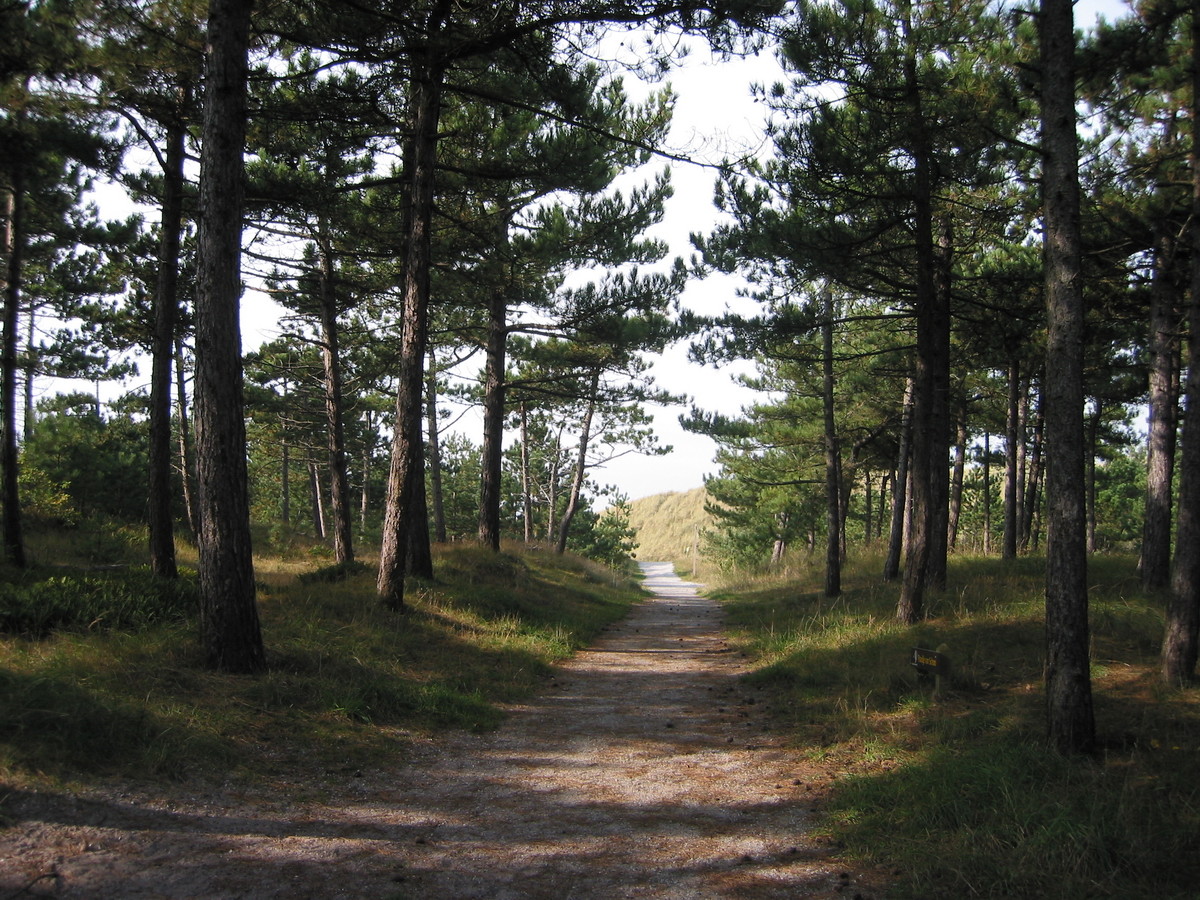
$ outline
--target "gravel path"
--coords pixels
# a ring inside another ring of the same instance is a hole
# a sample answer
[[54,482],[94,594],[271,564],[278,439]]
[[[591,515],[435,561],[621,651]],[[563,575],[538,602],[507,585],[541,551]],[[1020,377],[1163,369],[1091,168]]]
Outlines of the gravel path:
[[753,692],[739,686],[740,663],[722,639],[720,609],[672,574],[669,564],[643,563],[647,587],[655,593],[592,647],[573,658],[541,695],[514,709],[501,729],[489,735],[457,735],[420,745],[402,767],[358,774],[332,784],[321,802],[239,797],[88,796],[11,798],[5,810],[16,822],[0,834],[0,898],[47,895],[86,898],[431,898],[529,899],[871,897],[806,837],[806,820],[821,776],[764,729]]

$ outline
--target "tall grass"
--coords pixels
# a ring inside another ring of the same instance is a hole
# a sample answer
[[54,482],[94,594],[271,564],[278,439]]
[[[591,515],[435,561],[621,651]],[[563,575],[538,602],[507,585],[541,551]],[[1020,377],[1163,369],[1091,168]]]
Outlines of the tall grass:
[[[892,897],[1197,897],[1200,859],[1195,851],[1200,828],[1200,696],[1196,690],[1167,691],[1158,687],[1156,668],[1162,618],[1159,600],[1140,594],[1132,558],[1093,559],[1091,603],[1094,690],[1101,751],[1093,758],[1069,759],[1047,749],[1044,738],[1043,560],[956,559],[946,591],[930,600],[928,620],[907,628],[893,620],[898,587],[881,583],[868,569],[848,573],[846,593],[833,602],[818,595],[820,580],[756,585],[754,590],[722,593],[740,643],[756,660],[752,679],[769,692],[777,719],[797,743],[839,772],[822,827],[850,860],[886,868],[893,877]],[[908,664],[911,648],[946,646],[952,670],[940,694]]]
[[[39,778],[68,779],[104,774],[177,778],[194,775],[262,777],[292,767],[354,768],[399,752],[413,735],[447,729],[490,729],[503,718],[502,705],[528,694],[550,673],[551,667],[624,613],[640,593],[631,581],[615,584],[611,573],[576,558],[511,550],[497,555],[472,545],[441,549],[434,582],[410,584],[408,613],[390,613],[375,600],[372,567],[316,570],[311,560],[258,559],[259,605],[268,657],[268,671],[252,678],[207,672],[201,664],[193,610],[180,614],[94,621],[86,627],[15,628],[0,636],[0,776],[10,783]],[[32,584],[52,594],[64,568],[36,572]],[[109,586],[108,595],[121,597],[121,588]]]

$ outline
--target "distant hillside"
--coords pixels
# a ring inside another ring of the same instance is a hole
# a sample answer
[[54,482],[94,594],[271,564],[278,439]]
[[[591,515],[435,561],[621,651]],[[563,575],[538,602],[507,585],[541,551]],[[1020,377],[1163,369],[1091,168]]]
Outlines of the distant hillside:
[[687,492],[666,493],[631,501],[631,525],[637,531],[638,548],[635,555],[641,561],[669,561],[690,567],[697,542],[698,531],[711,525],[711,517],[703,510],[707,495],[705,488],[701,487]]

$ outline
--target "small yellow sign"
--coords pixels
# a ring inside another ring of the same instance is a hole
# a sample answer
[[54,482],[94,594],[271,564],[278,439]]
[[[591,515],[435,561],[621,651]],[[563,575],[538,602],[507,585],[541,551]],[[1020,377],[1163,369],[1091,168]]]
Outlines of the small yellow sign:
[[919,648],[913,648],[910,663],[919,673],[942,676],[946,676],[949,671],[949,659],[945,654],[937,651]]

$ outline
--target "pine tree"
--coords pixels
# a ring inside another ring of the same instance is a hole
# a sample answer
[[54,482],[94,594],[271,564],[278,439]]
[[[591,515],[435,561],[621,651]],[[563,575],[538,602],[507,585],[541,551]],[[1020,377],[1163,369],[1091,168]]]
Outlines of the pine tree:
[[250,531],[239,312],[242,223],[244,191],[243,149],[247,122],[247,92],[250,3],[245,0],[210,0],[200,183],[200,218],[196,312],[196,378],[195,399],[202,641],[207,665],[226,672],[254,672],[266,665],[257,609]]

